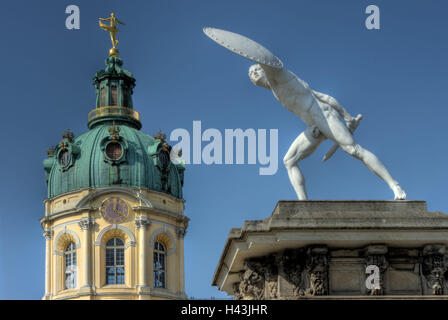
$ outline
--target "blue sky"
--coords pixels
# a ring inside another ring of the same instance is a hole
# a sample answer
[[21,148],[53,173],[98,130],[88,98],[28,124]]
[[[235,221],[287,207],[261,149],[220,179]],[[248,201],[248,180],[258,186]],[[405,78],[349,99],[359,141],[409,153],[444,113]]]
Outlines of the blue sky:
[[[240,33],[260,42],[280,58],[285,66],[311,85],[313,89],[333,95],[354,116],[361,112],[364,116],[355,136],[359,143],[376,154],[407,192],[409,200],[427,200],[428,210],[448,212],[446,197],[448,174],[446,167],[448,131],[444,128],[448,114],[446,95],[448,63],[446,56],[448,49],[446,19],[447,1],[319,0],[271,1],[168,1],[31,1],[1,1],[0,8],[1,69],[0,88],[2,121],[0,135],[2,141],[0,201],[0,299],[40,299],[44,291],[44,264],[45,242],[38,219],[44,214],[43,201],[46,196],[45,174],[42,165],[46,149],[60,140],[61,133],[68,127],[78,135],[87,130],[87,114],[94,107],[95,95],[92,80],[94,73],[103,67],[110,41],[106,33],[98,28],[97,18],[113,12],[126,24],[119,32],[119,50],[125,66],[137,79],[133,106],[141,113],[144,132],[152,135],[160,128],[167,134],[178,127],[192,132],[193,120],[201,120],[203,129],[279,129],[279,169],[276,175],[262,176],[258,174],[259,165],[188,165],[185,173],[184,196],[186,200],[185,214],[191,219],[185,240],[186,293],[197,298],[226,297],[210,284],[230,228],[242,226],[244,220],[262,219],[270,215],[278,199],[296,199],[281,160],[295,137],[305,129],[304,123],[280,105],[269,91],[253,86],[246,75],[251,62],[218,46],[202,33],[203,26],[212,26]],[[394,196],[387,186],[358,161],[339,151],[325,164],[320,160],[332,144],[325,142],[300,165],[306,175],[309,199],[383,199],[390,200]],[[381,12],[381,30],[367,30],[364,25],[366,6],[376,4]],[[78,5],[81,12],[81,30],[67,30],[65,8],[70,4]]]

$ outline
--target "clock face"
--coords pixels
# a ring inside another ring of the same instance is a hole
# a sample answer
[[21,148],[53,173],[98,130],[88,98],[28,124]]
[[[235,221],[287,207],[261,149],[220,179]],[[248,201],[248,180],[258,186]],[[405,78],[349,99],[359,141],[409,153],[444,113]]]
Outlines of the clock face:
[[129,214],[129,208],[125,201],[117,197],[110,197],[102,203],[100,211],[103,218],[110,223],[122,223],[128,218]]

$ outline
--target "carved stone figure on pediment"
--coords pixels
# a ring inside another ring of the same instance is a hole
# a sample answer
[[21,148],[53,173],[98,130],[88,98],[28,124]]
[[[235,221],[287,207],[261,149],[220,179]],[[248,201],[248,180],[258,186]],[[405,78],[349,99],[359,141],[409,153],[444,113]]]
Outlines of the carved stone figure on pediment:
[[245,266],[246,270],[242,273],[240,275],[239,293],[242,295],[242,300],[259,300],[264,298],[265,279],[262,273],[262,266],[258,263],[254,262],[246,261]]

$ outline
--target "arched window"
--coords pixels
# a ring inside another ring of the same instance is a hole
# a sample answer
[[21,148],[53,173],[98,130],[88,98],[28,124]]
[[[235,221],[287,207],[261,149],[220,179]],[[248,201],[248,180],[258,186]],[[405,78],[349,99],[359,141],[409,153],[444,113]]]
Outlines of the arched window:
[[166,253],[165,248],[163,244],[159,242],[155,242],[154,249],[154,287],[157,288],[166,288]]
[[122,239],[117,238],[113,238],[106,242],[106,284],[124,284],[125,271],[124,254],[124,243]]
[[76,286],[76,246],[74,242],[70,242],[67,246],[64,252],[65,268],[65,288],[68,289],[75,288]]

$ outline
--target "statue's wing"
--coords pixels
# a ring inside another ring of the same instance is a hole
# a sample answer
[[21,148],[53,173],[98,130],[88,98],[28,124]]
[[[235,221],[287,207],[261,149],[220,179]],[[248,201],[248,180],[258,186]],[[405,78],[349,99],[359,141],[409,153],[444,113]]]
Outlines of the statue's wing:
[[206,35],[213,40],[222,46],[231,51],[250,60],[261,64],[280,69],[283,68],[283,62],[268,50],[256,42],[239,34],[219,29],[208,27],[202,29]]

